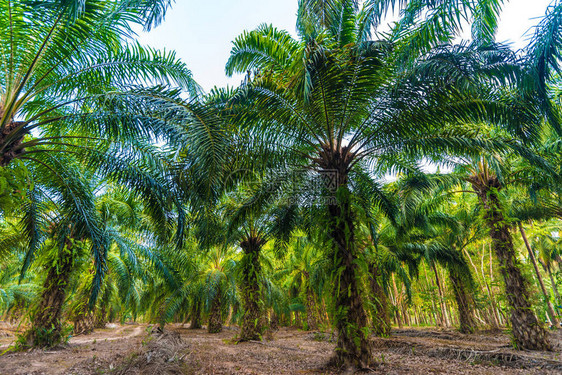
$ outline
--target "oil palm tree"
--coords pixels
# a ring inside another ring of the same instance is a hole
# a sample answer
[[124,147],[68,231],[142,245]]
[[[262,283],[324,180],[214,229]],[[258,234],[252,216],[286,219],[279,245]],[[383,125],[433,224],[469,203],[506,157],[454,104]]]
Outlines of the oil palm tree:
[[[33,346],[53,346],[63,340],[61,314],[71,276],[74,270],[74,260],[79,258],[89,247],[94,255],[104,256],[107,250],[108,244],[104,229],[94,204],[94,195],[90,185],[85,181],[75,163],[68,159],[64,160],[47,156],[42,176],[44,180],[36,182],[33,199],[26,205],[22,222],[28,226],[23,231],[30,237],[26,241],[37,242],[27,249],[22,272],[22,277],[35,257],[37,250],[41,248],[46,267],[46,273],[40,298],[36,310],[32,315],[32,326],[27,333],[27,344]],[[58,171],[60,175],[53,176],[48,166],[49,161],[55,165],[62,162],[66,165]],[[103,260],[99,258],[98,262],[103,267]],[[32,229],[31,233],[25,230]]]
[[223,313],[230,308],[231,300],[235,290],[235,276],[236,262],[233,258],[232,249],[223,247],[211,250],[207,255],[208,259],[207,268],[204,274],[206,288],[204,305],[206,306],[208,313],[208,320],[207,329],[209,333],[217,333],[222,331],[223,317]]
[[[460,154],[488,147],[499,148],[499,142],[479,137],[468,124],[491,114],[489,106],[496,98],[474,98],[475,92],[461,91],[445,79],[428,71],[418,76],[427,60],[420,61],[420,68],[406,78],[399,76],[388,41],[368,41],[361,32],[366,26],[365,9],[357,10],[347,2],[333,2],[338,4],[331,14],[341,27],[316,28],[311,34],[301,35],[302,41],[295,41],[286,33],[265,25],[235,39],[226,72],[253,70],[257,73],[245,89],[251,112],[247,117],[257,123],[255,129],[287,155],[293,165],[279,165],[283,168],[296,167],[332,175],[335,201],[326,205],[328,221],[326,225],[336,253],[334,269],[339,270],[335,278],[338,339],[336,363],[348,366],[367,367],[372,358],[366,330],[367,320],[357,280],[356,213],[353,208],[354,168],[363,160],[375,173],[390,170],[408,169],[416,164],[406,160],[426,158],[438,160],[445,154]],[[511,120],[514,115],[494,102],[495,116],[500,112]],[[476,101],[483,105],[472,106]]]
[[526,282],[521,272],[519,263],[517,259],[512,236],[508,219],[504,213],[504,206],[499,192],[506,186],[497,172],[492,169],[485,159],[482,159],[468,180],[478,197],[484,213],[484,219],[489,229],[493,247],[500,263],[506,290],[506,295],[511,307],[511,318],[512,330],[518,347],[541,350],[550,348],[545,330],[540,324],[531,308],[529,300],[529,294]]
[[[134,222],[134,210],[125,208],[125,201],[118,202],[117,195],[111,201],[106,197],[113,192],[111,182],[92,171],[70,156],[54,156],[46,153],[35,156],[40,163],[29,165],[34,177],[34,186],[24,207],[12,213],[17,219],[25,249],[21,276],[25,275],[38,253],[46,267],[46,275],[38,307],[32,317],[32,327],[28,333],[28,344],[35,346],[53,345],[62,339],[61,333],[63,304],[74,276],[85,263],[89,265],[85,271],[91,282],[88,286],[82,285],[81,306],[77,315],[89,316],[89,310],[95,306],[98,295],[103,286],[107,267],[108,255],[114,247],[133,262],[140,256],[155,267],[154,271],[172,284],[173,280],[165,266],[151,249],[152,245],[168,243],[172,237],[169,228],[170,213],[176,206],[172,205],[166,184],[157,170],[156,154],[143,153],[143,159],[128,159],[129,164],[124,166],[124,160],[114,156],[114,181],[121,189],[128,188],[139,203],[136,208],[141,209],[145,219]],[[138,237],[131,237],[131,231],[143,234],[143,243],[138,242]],[[124,219],[117,223],[116,218]]]
[[[164,88],[170,86],[184,88],[195,97],[198,89],[185,65],[177,60],[173,53],[166,53],[143,47],[131,41],[131,23],[141,24],[148,28],[160,22],[170,1],[138,1],[54,0],[45,2],[7,1],[0,3],[4,17],[0,24],[0,29],[9,41],[1,46],[3,58],[0,62],[2,67],[0,101],[0,163],[2,174],[17,192],[25,193],[34,177],[30,172],[39,170],[44,163],[42,155],[81,155],[90,167],[100,173],[135,184],[122,157],[119,162],[114,156],[142,152],[138,139],[154,139],[165,134],[172,135],[185,134],[185,115],[173,117],[178,121],[170,121],[170,101],[176,106],[190,107],[188,101],[179,101],[178,92]],[[12,198],[3,193],[2,210],[9,215]],[[165,103],[168,116],[164,119],[154,112],[155,107],[163,108],[154,102]],[[99,256],[97,261],[95,282],[99,284],[103,262]],[[157,202],[153,201],[153,208],[157,211]]]

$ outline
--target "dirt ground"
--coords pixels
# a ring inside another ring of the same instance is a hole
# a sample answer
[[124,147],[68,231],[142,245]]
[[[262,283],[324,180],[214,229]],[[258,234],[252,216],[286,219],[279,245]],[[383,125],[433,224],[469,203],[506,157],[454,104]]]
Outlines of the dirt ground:
[[[169,325],[166,335],[150,334],[150,327],[143,325],[114,325],[90,335],[71,338],[68,347],[46,351],[38,350],[17,353],[7,352],[0,357],[0,375],[43,375],[66,374],[79,375],[112,374],[118,375],[135,374],[326,374],[337,373],[336,369],[325,367],[334,351],[334,337],[331,333],[307,332],[289,328],[282,328],[273,335],[273,340],[258,342],[236,343],[234,339],[238,331],[234,328],[226,328],[222,333],[210,335],[203,329],[191,330],[179,325]],[[404,329],[394,330],[391,338],[373,338],[375,364],[371,373],[381,374],[562,374],[562,332],[552,333],[552,340],[556,347],[555,352],[533,352],[512,350],[509,338],[505,333],[483,332],[472,335],[463,335],[453,330],[443,331],[432,329]],[[0,353],[4,352],[14,338],[13,331],[0,325]]]

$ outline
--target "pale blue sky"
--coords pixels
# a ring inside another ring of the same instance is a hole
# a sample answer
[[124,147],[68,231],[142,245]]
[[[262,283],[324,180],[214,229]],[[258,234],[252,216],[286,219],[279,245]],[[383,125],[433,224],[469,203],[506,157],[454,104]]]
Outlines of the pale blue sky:
[[[208,92],[213,86],[238,85],[241,77],[227,78],[224,73],[224,66],[228,58],[231,47],[231,41],[244,30],[251,30],[263,23],[270,23],[278,28],[287,30],[294,34],[298,0],[214,0],[209,2],[198,0],[178,0],[169,11],[163,24],[149,33],[141,33],[139,41],[150,46],[175,50],[177,54],[190,68],[197,82]],[[497,37],[498,41],[512,41],[517,48],[525,45],[523,34],[539,21],[533,18],[543,16],[547,7],[551,0],[506,0]]]

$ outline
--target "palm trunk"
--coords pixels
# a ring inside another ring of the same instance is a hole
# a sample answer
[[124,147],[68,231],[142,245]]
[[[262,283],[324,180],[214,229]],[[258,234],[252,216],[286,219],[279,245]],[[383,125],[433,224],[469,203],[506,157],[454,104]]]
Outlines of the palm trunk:
[[249,237],[239,245],[245,253],[241,262],[242,268],[241,292],[244,312],[242,326],[239,341],[260,340],[262,333],[262,314],[263,314],[261,289],[259,280],[261,272],[261,265],[259,259],[261,249],[265,242],[264,240],[258,237]]
[[310,285],[309,286],[308,276],[307,274],[306,287],[306,294],[305,302],[306,312],[306,318],[307,330],[316,330],[318,327],[317,317],[316,298],[315,294]]
[[215,295],[211,303],[211,307],[209,315],[208,326],[208,333],[218,333],[222,331],[222,291],[219,284],[219,286],[215,292]]
[[485,211],[485,219],[489,228],[493,247],[501,266],[501,273],[504,280],[506,291],[506,296],[511,309],[510,319],[515,342],[518,348],[536,350],[545,350],[551,348],[546,332],[533,312],[526,283],[520,270],[514,247],[509,225],[503,214],[503,209],[498,195],[501,185],[498,179],[494,176],[484,178],[480,175],[471,177],[470,181]]
[[529,257],[532,263],[540,286],[547,305],[548,312],[550,316],[552,325],[556,328],[558,327],[558,323],[554,309],[550,300],[550,297],[546,290],[542,277],[540,273],[534,253],[529,243],[524,229],[521,222],[519,222],[518,225],[521,234],[525,244],[528,251]]
[[38,309],[32,319],[32,327],[27,333],[27,344],[34,347],[51,347],[63,342],[66,338],[62,336],[62,324],[61,319],[62,309],[66,296],[66,290],[72,269],[73,263],[72,246],[69,240],[67,244],[60,252],[56,264],[49,265]]
[[467,288],[460,275],[457,269],[450,267],[449,272],[450,279],[459,313],[459,319],[460,331],[463,333],[473,333],[476,327],[476,323],[474,317],[474,304],[472,298],[468,292],[467,294]]
[[105,328],[106,325],[108,321],[108,316],[105,303],[102,303],[100,309],[98,309],[95,315],[95,319],[94,328]]
[[202,328],[201,321],[201,304],[198,298],[195,298],[191,309],[191,320],[190,329],[198,329]]
[[85,303],[81,306],[80,310],[74,319],[74,329],[73,331],[74,335],[79,335],[81,334],[86,335],[91,333],[94,331],[95,323],[94,314],[90,309],[86,300]]
[[390,333],[390,318],[388,308],[388,299],[383,287],[378,266],[374,262],[369,265],[370,283],[372,294],[372,300],[374,308],[373,325],[373,331],[376,336],[388,336]]
[[[0,145],[2,145],[2,151],[0,155],[0,167],[6,167],[12,160],[16,158],[26,150],[18,147],[22,144],[24,139],[25,133],[22,133],[20,128],[19,135],[14,136],[14,131],[19,128],[24,124],[19,121],[11,121],[3,127],[0,133]],[[0,116],[1,118],[4,112],[0,104]],[[9,138],[14,137],[11,139]]]
[[335,317],[338,336],[335,361],[338,366],[357,368],[368,368],[371,362],[371,348],[366,330],[367,326],[367,317],[359,289],[357,257],[355,245],[353,216],[349,199],[349,191],[345,185],[339,184],[340,188],[338,192],[343,197],[338,204],[329,205],[331,236],[335,252],[334,256],[335,262],[334,266],[335,274],[334,284],[335,288],[334,292],[336,313]]

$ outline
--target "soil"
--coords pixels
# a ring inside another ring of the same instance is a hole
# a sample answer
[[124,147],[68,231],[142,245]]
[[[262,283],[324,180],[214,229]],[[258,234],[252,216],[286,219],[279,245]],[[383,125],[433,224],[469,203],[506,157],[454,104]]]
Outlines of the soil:
[[[119,375],[136,374],[336,374],[339,370],[325,366],[332,356],[335,345],[335,337],[332,333],[306,332],[291,328],[282,328],[263,341],[237,342],[238,329],[226,327],[220,334],[208,334],[205,329],[192,330],[180,325],[168,325],[165,333],[151,333],[151,326],[133,324],[117,325],[113,324],[108,328],[99,330],[87,336],[72,337],[67,346],[54,350],[37,350],[16,353],[7,352],[0,357],[0,375],[40,375],[68,374],[79,375],[112,374]],[[561,350],[562,332],[551,333],[551,339],[557,348],[552,352],[515,351],[510,345],[509,336],[503,332],[481,332],[470,335],[464,335],[452,330],[416,329],[394,329],[390,338],[373,338],[375,363],[371,372],[377,374],[525,374],[562,374]],[[14,331],[0,324],[0,352],[4,352],[13,338]]]

